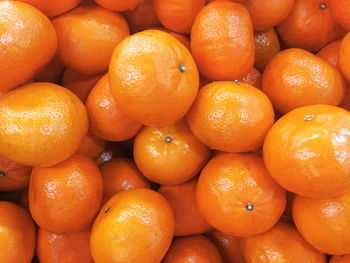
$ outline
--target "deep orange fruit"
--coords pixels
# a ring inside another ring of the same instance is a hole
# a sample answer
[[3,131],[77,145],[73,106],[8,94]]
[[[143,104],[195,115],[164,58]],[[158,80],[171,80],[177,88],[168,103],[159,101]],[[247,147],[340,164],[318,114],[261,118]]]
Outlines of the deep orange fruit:
[[350,112],[334,106],[326,105],[313,105],[299,108],[294,110],[280,118],[269,131],[265,139],[263,150],[263,155],[265,164],[271,175],[278,183],[286,189],[299,195],[316,198],[337,196],[342,193],[350,187],[350,161],[347,157],[350,153]]
[[173,124],[159,128],[149,127],[144,127],[135,137],[133,152],[135,163],[142,173],[150,180],[160,184],[171,185],[175,185],[183,183],[191,179],[199,173],[210,157],[210,149],[195,137],[189,128],[185,120],[181,120]]
[[326,263],[327,259],[325,255],[315,249],[303,239],[297,231],[294,226],[284,221],[281,221],[274,226],[271,230],[256,236],[246,238],[242,243],[246,263],[264,263],[268,262],[270,263],[291,262]]
[[265,168],[262,158],[254,154],[239,154],[221,153],[211,159],[201,172],[198,182],[196,192],[197,204],[200,211],[209,224],[225,234],[245,237],[262,233],[273,227],[277,223],[285,208],[286,200],[285,191],[274,181]]
[[255,53],[254,48],[254,39],[252,23],[247,9],[241,5],[230,1],[216,1],[209,4],[202,9],[197,16],[193,24],[191,32],[191,51],[196,62],[200,73],[210,80],[232,80],[239,79],[248,73],[253,66]]
[[92,222],[100,207],[102,199],[102,178],[98,168],[90,158],[83,155],[76,154],[64,161],[54,166],[46,168],[34,168],[30,179],[29,192],[29,203],[31,214],[33,218],[39,227],[54,233],[61,234],[80,231],[89,226]]
[[321,252],[333,255],[337,255],[350,254],[350,224],[349,220],[350,212],[350,191],[346,193],[333,198],[324,199],[320,198],[311,198],[296,196],[293,203],[293,218],[296,226],[299,232],[306,240],[310,244]]
[[0,235],[0,262],[23,263],[30,263],[33,257],[35,249],[35,243],[36,237],[34,224],[29,214],[22,208],[14,204],[8,202],[0,201],[0,224],[1,228]]
[[169,34],[159,30],[147,30],[136,34],[127,38],[118,45],[113,54],[109,69],[109,83],[114,98],[122,113],[140,123],[151,126],[162,126],[170,124],[182,118],[186,113],[192,104],[196,96],[199,85],[199,78],[196,65],[189,51],[177,40]]
[[261,91],[247,84],[240,82],[218,81],[220,82],[213,82],[200,89],[199,93],[192,107],[187,115],[187,121],[191,129],[195,136],[212,149],[228,152],[246,152],[256,150],[262,145],[265,135],[272,125],[274,121],[274,112],[271,103],[266,95]]
[[0,153],[8,158],[20,163],[32,166],[50,166],[62,161],[77,151],[80,144],[88,129],[88,118],[85,107],[77,97],[70,91],[58,85],[49,83],[31,83],[16,89],[4,95],[0,99]]
[[174,236],[185,236],[204,233],[213,229],[207,222],[201,214],[198,209],[196,202],[196,192],[197,180],[195,179],[186,183],[178,185],[172,186],[162,186],[157,190],[161,194],[167,199],[173,210],[175,218],[175,229]]
[[92,255],[95,262],[100,263],[122,262],[135,263],[160,263],[171,243],[174,230],[174,216],[171,208],[168,202],[158,193],[152,190],[146,189],[135,189],[132,190],[120,192],[113,197],[104,205],[95,221],[92,229],[90,242]]
[[45,66],[49,63],[56,53],[57,45],[57,39],[54,27],[50,21],[45,15],[35,8],[25,3],[17,1],[0,1],[1,27],[0,56],[0,77],[1,81],[0,88],[0,92],[5,92],[24,84],[30,80]]
[[200,263],[224,263],[216,247],[210,240],[203,236],[199,235],[184,237],[175,239],[169,249],[165,257],[162,262],[165,263],[179,263],[183,262]]

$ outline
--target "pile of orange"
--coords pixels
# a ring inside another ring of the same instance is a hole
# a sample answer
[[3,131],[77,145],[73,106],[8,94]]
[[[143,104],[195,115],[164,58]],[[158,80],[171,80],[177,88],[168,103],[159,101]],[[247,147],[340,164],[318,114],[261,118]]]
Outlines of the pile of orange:
[[289,263],[350,263],[350,0],[36,0],[0,1],[0,263]]

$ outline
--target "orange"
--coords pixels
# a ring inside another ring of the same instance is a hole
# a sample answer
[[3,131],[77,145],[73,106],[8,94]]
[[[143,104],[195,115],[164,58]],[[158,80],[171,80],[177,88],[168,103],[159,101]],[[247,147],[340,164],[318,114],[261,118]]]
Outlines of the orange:
[[241,78],[248,73],[253,66],[255,53],[254,48],[254,39],[252,23],[247,9],[241,5],[230,1],[215,1],[205,6],[198,14],[193,24],[191,32],[191,50],[198,67],[200,73],[209,80],[233,80]]
[[202,171],[199,178],[196,192],[197,204],[200,211],[209,224],[213,226],[218,230],[229,235],[246,237],[262,233],[273,227],[277,222],[281,216],[285,208],[286,200],[285,191],[271,178],[264,165],[262,158],[254,154],[240,154],[222,153],[212,158]]
[[120,14],[110,11],[96,5],[87,3],[54,19],[53,22],[57,33],[58,41],[58,56],[65,66],[86,75],[91,75],[106,72],[114,49],[120,41],[129,35],[129,29],[126,21]]
[[224,263],[217,249],[213,243],[205,237],[200,235],[193,236],[178,238],[174,240],[171,246],[162,262],[165,263],[180,263],[184,262],[199,263]]
[[288,15],[292,9],[294,4],[294,0],[247,0],[242,3],[248,10],[252,20],[254,29],[256,31],[264,31],[274,27],[282,22]]
[[199,84],[199,78],[196,65],[189,51],[177,40],[167,33],[157,30],[148,30],[135,34],[127,38],[118,45],[113,54],[109,69],[109,75],[110,87],[115,100],[123,113],[132,119],[143,124],[153,126],[163,126],[174,122],[182,118],[188,110],[196,97]]
[[274,226],[271,230],[256,236],[246,238],[242,243],[246,263],[265,263],[296,262],[300,263],[304,262],[311,263],[326,263],[327,259],[325,255],[311,247],[300,235],[292,225],[284,221],[281,221]]
[[22,208],[14,204],[8,202],[0,201],[0,223],[1,227],[0,236],[0,244],[1,248],[0,253],[0,262],[23,263],[30,263],[33,257],[35,249],[35,229],[34,224],[29,214]]
[[339,53],[338,62],[339,67],[345,78],[350,82],[350,78],[349,59],[348,59],[350,55],[350,33],[348,33],[341,42]]
[[115,11],[125,11],[134,10],[139,5],[146,0],[126,0],[128,1],[122,0],[95,0],[96,3],[107,9],[109,9]]
[[50,16],[50,17],[59,15],[66,12],[75,7],[82,1],[80,0],[49,0],[51,1],[43,0],[20,0],[18,1],[24,2],[38,9],[44,13],[45,15]]
[[243,252],[241,248],[241,244],[242,238],[232,236],[224,234],[217,230],[215,230],[206,234],[206,235],[217,247],[225,263],[245,263]]
[[333,198],[324,199],[320,198],[311,198],[296,196],[293,203],[293,218],[296,226],[299,232],[305,239],[305,240],[315,248],[324,253],[335,255],[350,254],[350,224],[349,220],[350,212],[350,192],[348,192]]
[[85,75],[71,69],[67,68],[64,72],[62,80],[62,85],[66,88],[67,88],[71,91],[83,102],[85,102],[91,90],[98,81],[102,76],[104,74]]
[[346,156],[350,156],[350,112],[334,106],[326,105],[315,105],[298,108],[292,111],[280,118],[269,131],[265,139],[263,149],[263,153],[265,164],[271,175],[279,184],[286,189],[299,195],[316,198],[337,196],[349,188],[350,188],[350,159]]
[[0,1],[0,15],[1,13],[0,24],[1,37],[0,46],[0,80],[1,78],[0,92],[6,92],[23,84],[32,79],[45,65],[49,63],[56,53],[57,45],[57,39],[54,27],[48,18],[34,7],[24,3],[16,1]]
[[294,7],[285,20],[277,26],[277,30],[280,37],[289,47],[302,48],[311,51],[317,51],[328,43],[337,39],[342,33],[342,29],[335,21],[330,11],[329,4],[330,0],[295,0]]
[[83,139],[77,151],[77,153],[79,153],[83,155],[85,155],[93,159],[95,159],[99,157],[104,151],[106,147],[107,142],[99,138],[92,134],[93,133],[88,132],[86,136]]
[[333,66],[338,68],[338,60],[341,42],[342,41],[338,40],[333,42],[332,42],[323,47],[316,55],[322,58],[326,61]]
[[322,59],[305,50],[292,48],[282,51],[273,58],[267,66],[264,72],[262,80],[262,89],[270,99],[276,110],[283,114],[299,107],[316,104],[322,104],[339,105],[344,98],[345,84],[343,78],[337,69],[331,66]]
[[22,165],[15,162],[6,158],[5,156],[0,155],[0,191],[16,191],[24,189],[29,186],[29,179],[31,172],[32,168],[31,167]]
[[93,220],[100,207],[102,199],[102,177],[97,167],[91,159],[83,155],[76,154],[64,161],[54,166],[46,168],[34,168],[30,179],[29,192],[29,203],[31,214],[33,218],[39,227],[57,234],[79,231],[87,227]]
[[340,256],[334,256],[330,259],[329,263],[349,263],[350,261],[350,254],[346,255]]
[[239,80],[239,81],[252,86],[258,89],[261,89],[261,85],[262,75],[254,66],[244,77]]
[[64,65],[63,65],[56,55],[50,62],[50,63],[45,66],[41,71],[34,76],[34,80],[38,82],[45,82],[60,83],[65,69]]
[[329,0],[329,2],[331,13],[336,22],[349,32],[350,29],[350,1],[348,0]]
[[123,14],[130,28],[130,31],[134,33],[153,27],[157,27],[161,25],[157,17],[153,8],[152,0],[145,0],[145,1],[138,5],[134,10],[125,12]]
[[92,255],[96,263],[128,262],[129,263],[160,263],[171,243],[174,230],[174,218],[172,210],[167,201],[158,193],[152,190],[146,189],[135,189],[132,190],[120,192],[113,197],[104,205],[95,221],[92,229],[90,242]]
[[189,0],[185,1],[179,0],[153,0],[153,4],[154,10],[159,20],[162,24],[166,28],[179,33],[189,34],[191,30],[192,25],[196,17],[199,12],[205,5],[206,0]]
[[41,263],[78,263],[92,263],[93,261],[90,250],[90,230],[84,230],[84,231],[65,234],[60,234],[52,233],[40,228],[38,231],[36,252]]
[[171,125],[158,128],[148,126],[143,128],[135,137],[133,153],[136,165],[145,176],[152,181],[160,184],[171,185],[181,184],[189,180],[198,174],[210,157],[210,149],[196,138],[192,133],[185,120],[181,120]]
[[[328,62],[328,63],[337,68],[340,70],[338,65],[340,48],[341,46],[341,42],[342,41],[338,40],[327,45],[320,50],[316,55],[322,58]],[[343,100],[339,105],[339,107],[341,107],[347,110],[350,110],[350,85],[347,81],[346,83],[346,87],[344,96]],[[345,62],[346,64],[346,59]]]
[[86,101],[86,107],[88,112],[91,132],[97,136],[106,140],[113,141],[123,141],[132,138],[139,130],[143,125],[132,120],[121,112],[112,94],[109,83],[108,74],[105,74],[92,89]]
[[103,181],[103,203],[105,203],[112,197],[119,192],[133,189],[144,188],[150,188],[150,182],[140,173],[135,164],[133,160],[126,158],[114,158],[104,163],[99,167],[102,175]]
[[255,48],[255,67],[262,72],[263,72],[269,62],[274,56],[280,52],[280,44],[276,31],[272,28],[266,31],[254,32]]
[[33,83],[21,87],[6,94],[0,98],[0,154],[19,163],[32,166],[51,166],[67,158],[77,150],[88,129],[88,119],[85,107],[77,97],[68,90],[55,84],[45,83]]
[[197,180],[192,180],[188,182],[183,184],[172,186],[162,186],[157,190],[161,194],[167,199],[173,210],[175,218],[175,229],[174,236],[186,236],[190,235],[199,234],[212,230],[212,228],[206,221],[199,211],[196,202],[196,193]]
[[212,82],[201,89],[194,104],[188,114],[187,117],[188,124],[195,136],[207,145],[212,149],[229,152],[246,152],[255,150],[262,145],[265,135],[272,125],[274,121],[274,112],[271,103],[265,94],[259,90],[247,84],[235,81],[233,82],[225,81],[227,82]]

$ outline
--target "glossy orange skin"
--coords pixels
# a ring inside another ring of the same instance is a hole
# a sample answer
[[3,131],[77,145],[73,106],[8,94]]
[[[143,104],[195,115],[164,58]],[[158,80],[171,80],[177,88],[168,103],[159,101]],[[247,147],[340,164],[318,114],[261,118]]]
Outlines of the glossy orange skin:
[[102,175],[103,181],[103,203],[105,203],[112,197],[119,192],[133,189],[146,188],[150,188],[150,183],[140,172],[137,168],[133,160],[126,158],[114,158],[109,161],[104,163],[99,167]]
[[242,3],[248,10],[252,20],[254,29],[256,31],[264,31],[274,27],[282,22],[288,15],[292,9],[294,4],[294,0],[247,0]]
[[322,48],[316,55],[322,58],[326,61],[333,66],[338,68],[338,60],[341,42],[340,40],[336,40],[336,41],[330,43]]
[[197,64],[200,73],[209,80],[233,80],[241,78],[248,73],[253,66],[255,53],[254,48],[254,43],[253,26],[248,11],[242,5],[228,1],[215,1],[205,6],[198,14],[193,24],[191,32],[191,48],[192,54]]
[[68,11],[72,9],[78,5],[82,0],[51,0],[49,1],[45,0],[20,0],[18,1],[24,2],[38,9],[44,13],[47,16],[51,17],[59,15]]
[[77,153],[88,156],[89,157],[93,159],[95,159],[99,157],[105,149],[106,148],[107,142],[106,141],[99,138],[92,134],[93,133],[88,132],[86,136],[83,139],[78,149]]
[[0,155],[0,191],[14,191],[21,190],[29,186],[29,179],[31,172],[32,168],[31,167],[19,164],[9,159],[2,155]]
[[134,10],[139,5],[146,0],[126,0],[128,1],[122,0],[95,0],[96,3],[107,9],[120,12],[123,11],[127,11]]
[[128,23],[131,32],[135,33],[153,27],[157,27],[161,25],[161,24],[158,19],[153,8],[152,0],[145,0],[145,1],[138,5],[134,10],[125,12],[123,14]]
[[162,262],[165,263],[181,263],[185,262],[198,263],[224,263],[220,255],[218,250],[215,246],[210,240],[203,236],[199,235],[192,236],[179,238],[174,240],[165,257]]
[[[320,50],[316,55],[322,58],[328,62],[328,63],[337,68],[340,70],[338,63],[339,61],[339,54],[341,45],[341,41],[337,40],[327,45]],[[346,81],[346,86],[343,100],[342,101],[339,105],[339,107],[341,107],[345,109],[350,111],[350,86],[349,82]]]
[[35,249],[35,242],[36,236],[34,224],[30,216],[24,209],[19,206],[5,201],[0,201],[0,223],[1,227],[0,238],[0,244],[1,248],[0,253],[0,262],[23,263],[30,263],[33,257]]
[[60,83],[64,72],[65,71],[65,67],[64,66],[58,58],[56,55],[50,62],[50,63],[45,66],[40,72],[35,75],[34,80],[34,81],[39,82],[45,82]]
[[349,32],[350,29],[350,1],[348,0],[329,0],[330,8],[332,15],[336,22]]
[[113,141],[123,141],[132,138],[139,130],[143,125],[132,120],[121,112],[117,103],[116,103],[111,91],[109,83],[108,74],[105,74],[96,84],[91,91],[86,102],[86,107],[88,112],[91,132],[97,136],[106,140]]
[[242,243],[246,263],[274,263],[287,262],[310,263],[326,263],[327,259],[325,255],[315,249],[304,240],[292,225],[284,221],[281,221],[274,226],[271,230],[256,236],[246,238]]
[[334,256],[330,259],[329,263],[349,263],[350,261],[350,254],[346,255],[340,256]]
[[228,152],[246,152],[255,150],[260,147],[267,132],[274,122],[274,112],[271,103],[265,94],[259,90],[247,84],[240,82],[237,83],[228,81],[212,82],[201,89],[194,104],[187,115],[187,121],[191,129],[195,136],[212,149]]
[[[304,196],[318,198],[335,196],[340,194],[350,187],[350,160],[348,157],[350,154],[350,112],[334,106],[326,105],[314,105],[299,108],[294,110],[280,118],[270,130],[265,139],[263,149],[263,153],[265,164],[271,175],[276,181],[286,189],[299,195]],[[312,116],[312,120],[307,120],[308,115]]]
[[59,234],[80,231],[87,227],[91,223],[99,209],[101,204],[103,187],[101,174],[97,167],[91,159],[83,155],[76,154],[54,166],[47,168],[34,168],[30,179],[29,192],[29,203],[31,214],[38,226],[46,230]]
[[62,85],[70,90],[83,102],[85,102],[91,90],[103,75],[104,74],[85,75],[78,72],[74,70],[67,68],[64,72],[62,80]]
[[[195,137],[189,128],[185,120],[181,120],[171,125],[158,128],[146,126],[135,137],[133,152],[134,159],[137,166],[145,177],[156,183],[167,185],[175,185],[183,183],[191,179],[199,173],[210,157],[210,149]],[[170,142],[165,141],[170,137]]]
[[79,232],[70,233],[64,234],[60,234],[52,233],[40,228],[38,231],[36,252],[41,263],[78,263],[92,263],[93,261],[90,250],[90,230],[86,230]]
[[207,232],[213,229],[206,221],[199,211],[196,202],[196,190],[197,180],[194,179],[190,181],[183,184],[172,186],[162,186],[157,190],[161,194],[167,199],[173,210],[175,218],[175,229],[174,236],[185,236],[199,234]]
[[153,4],[154,10],[159,20],[162,24],[166,28],[179,33],[188,34],[190,33],[192,25],[199,11],[205,6],[206,0],[189,0],[185,1],[181,0],[153,0]]
[[341,42],[339,53],[338,64],[341,71],[346,79],[346,80],[350,82],[350,71],[349,67],[350,65],[349,61],[350,51],[350,33],[348,33]]
[[254,32],[255,48],[255,67],[262,72],[263,72],[269,62],[274,56],[280,52],[280,44],[276,31],[272,28],[265,31],[258,31]]
[[45,65],[49,63],[56,53],[57,47],[57,39],[54,27],[48,18],[34,7],[24,3],[16,1],[0,1],[0,12],[1,16],[0,23],[1,38],[0,49],[0,77],[1,79],[0,92],[6,92],[23,84],[32,79]]
[[215,244],[219,251],[225,263],[245,263],[243,252],[241,248],[241,244],[242,238],[232,236],[224,234],[217,230],[213,230],[205,235]]
[[120,41],[129,35],[129,29],[126,21],[120,14],[110,11],[96,5],[89,4],[85,4],[54,19],[53,22],[57,33],[58,41],[58,56],[65,66],[75,70],[83,74],[90,75],[106,72],[114,49]]
[[293,205],[293,218],[296,226],[299,232],[305,239],[309,243],[315,248],[324,253],[336,255],[350,254],[350,224],[349,220],[350,212],[350,191],[336,197],[327,199],[317,198],[309,198],[298,196],[295,197]]
[[174,216],[171,207],[164,197],[152,190],[146,189],[135,189],[133,190],[119,192],[104,205],[95,221],[92,229],[90,242],[92,255],[96,263],[102,263],[121,262],[130,263],[160,263],[171,243],[174,230]]
[[[170,124],[182,118],[186,113],[192,104],[197,94],[199,83],[198,71],[195,63],[189,51],[173,37],[167,33],[159,30],[147,30],[135,34],[129,37],[120,43],[115,50],[112,57],[109,69],[109,75],[110,87],[115,100],[123,113],[136,121],[149,126],[162,126]],[[179,69],[182,64],[185,68],[184,73]]]
[[55,84],[47,83],[32,83],[16,89],[4,95],[0,99],[0,153],[8,158],[13,160],[19,163],[31,166],[51,166],[67,158],[77,150],[88,129],[88,119],[85,107],[77,97],[68,90]]
[[272,59],[265,69],[262,80],[262,89],[270,99],[276,110],[283,114],[288,112],[296,108],[309,105],[322,104],[339,105],[343,99],[345,90],[345,82],[338,70],[330,65],[322,59],[305,50],[292,48],[280,52]]
[[261,89],[261,85],[262,75],[259,70],[258,70],[254,67],[248,72],[247,76],[246,74],[243,78],[242,77],[239,81],[252,86],[258,89]]
[[[220,231],[229,235],[245,237],[255,235],[264,232],[273,227],[277,222],[282,214],[286,204],[286,192],[272,178],[267,171],[264,165],[262,158],[254,154],[240,154],[222,153],[212,158],[204,168],[199,176],[196,193],[197,204],[202,214],[208,222],[210,224]],[[245,207],[250,203],[254,208],[250,211]]]
[[[328,43],[337,39],[342,33],[342,29],[335,21],[330,11],[329,4],[330,0],[310,0],[306,1],[302,0],[295,0],[294,7],[285,20],[277,26],[278,33],[282,40],[290,47],[300,48],[312,51],[317,51]],[[320,8],[323,4],[327,5],[325,9]]]

